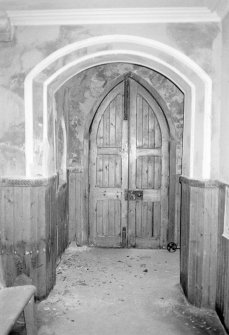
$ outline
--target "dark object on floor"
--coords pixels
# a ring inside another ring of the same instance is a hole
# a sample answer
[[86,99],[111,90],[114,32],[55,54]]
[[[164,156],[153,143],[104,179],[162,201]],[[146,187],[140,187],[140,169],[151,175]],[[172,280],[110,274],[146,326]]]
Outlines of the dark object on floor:
[[167,246],[167,250],[170,252],[174,252],[178,249],[180,249],[175,242],[169,242]]

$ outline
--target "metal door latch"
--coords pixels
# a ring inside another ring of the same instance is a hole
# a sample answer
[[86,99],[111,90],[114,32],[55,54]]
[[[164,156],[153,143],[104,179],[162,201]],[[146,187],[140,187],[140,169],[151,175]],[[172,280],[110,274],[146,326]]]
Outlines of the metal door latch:
[[139,200],[143,200],[143,190],[125,190],[125,200],[128,201],[126,200],[132,201]]

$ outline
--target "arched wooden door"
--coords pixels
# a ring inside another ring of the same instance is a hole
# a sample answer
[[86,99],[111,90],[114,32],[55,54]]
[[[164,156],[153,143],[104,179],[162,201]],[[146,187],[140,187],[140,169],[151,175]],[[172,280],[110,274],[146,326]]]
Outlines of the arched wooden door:
[[111,90],[99,106],[91,127],[90,138],[89,183],[89,239],[91,245],[110,247],[124,247],[155,248],[165,245],[168,225],[168,193],[169,171],[169,136],[167,124],[163,113],[156,101],[147,90],[132,78],[128,77]]

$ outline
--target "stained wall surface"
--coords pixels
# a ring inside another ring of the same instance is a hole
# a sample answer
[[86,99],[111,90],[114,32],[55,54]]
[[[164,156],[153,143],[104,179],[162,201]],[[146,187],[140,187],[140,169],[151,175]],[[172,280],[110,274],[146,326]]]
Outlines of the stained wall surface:
[[[95,36],[121,34],[145,37],[158,41],[177,49],[192,59],[206,71],[214,81],[219,82],[220,78],[219,66],[221,43],[221,38],[220,23],[214,22],[210,23],[166,23],[126,25],[125,24],[115,25],[56,26],[25,26],[15,27],[14,39],[10,42],[0,42],[0,90],[1,94],[0,135],[0,175],[5,176],[9,175],[20,176],[25,175],[25,149],[24,90],[24,81],[26,76],[32,69],[49,55],[55,51],[71,43]],[[212,119],[213,123],[212,142],[212,176],[216,177],[218,173],[219,156],[219,118],[220,112],[219,93],[217,86],[213,94],[213,99],[214,103]],[[42,97],[33,102],[40,105],[40,112],[34,116],[37,126],[36,128],[37,148],[42,148],[43,118]],[[50,137],[48,145],[52,148],[54,144],[54,139]],[[99,78],[98,86],[104,80]],[[71,157],[73,160],[77,158]]]

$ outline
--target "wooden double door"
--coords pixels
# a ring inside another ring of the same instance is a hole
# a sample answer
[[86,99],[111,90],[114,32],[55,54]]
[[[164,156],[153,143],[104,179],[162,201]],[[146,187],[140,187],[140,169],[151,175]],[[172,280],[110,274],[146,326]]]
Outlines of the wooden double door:
[[168,199],[169,165],[169,135],[166,120],[163,112],[153,96],[140,84],[128,75],[109,92],[100,105],[97,111],[91,127],[90,136],[89,181],[89,240],[91,245],[106,247],[121,247],[156,248],[165,244],[168,224]]

